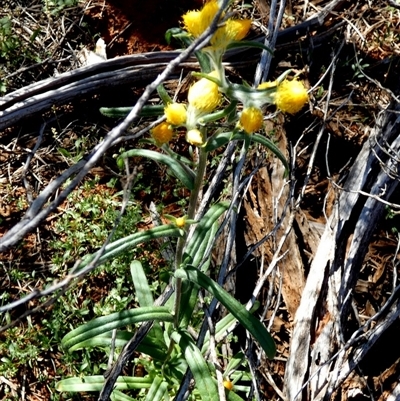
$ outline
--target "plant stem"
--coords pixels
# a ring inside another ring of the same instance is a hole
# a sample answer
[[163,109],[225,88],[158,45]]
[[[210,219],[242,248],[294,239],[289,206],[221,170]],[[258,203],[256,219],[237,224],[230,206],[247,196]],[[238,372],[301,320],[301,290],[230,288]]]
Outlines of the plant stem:
[[[203,181],[206,169],[207,159],[207,153],[204,148],[199,148],[199,159],[196,172],[194,187],[190,195],[187,216],[188,219],[192,220],[195,216],[198,199],[200,192],[203,186]],[[174,324],[177,329],[178,326],[182,283],[182,279],[176,277],[175,287],[174,320]],[[179,269],[181,265],[184,247],[187,239],[187,230],[186,235],[178,239],[175,258],[175,270]],[[206,138],[206,132],[203,128],[203,137]]]

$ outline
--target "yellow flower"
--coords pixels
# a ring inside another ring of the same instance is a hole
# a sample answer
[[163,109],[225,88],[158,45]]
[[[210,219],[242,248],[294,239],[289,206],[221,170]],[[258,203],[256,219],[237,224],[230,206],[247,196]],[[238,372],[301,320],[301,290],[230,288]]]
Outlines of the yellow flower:
[[196,129],[192,129],[187,132],[186,137],[187,142],[195,146],[202,146],[204,143],[203,135],[201,134],[200,130]]
[[185,124],[186,120],[186,107],[184,104],[176,103],[170,103],[165,107],[164,112],[166,117],[167,123],[178,126],[181,125]]
[[241,128],[248,134],[250,134],[261,129],[263,124],[263,116],[262,111],[258,108],[254,107],[244,108],[240,116],[239,127]]
[[[202,112],[207,113],[211,112],[218,106],[220,102],[221,96],[218,89],[218,85],[211,81],[205,78],[201,78],[201,79],[191,86],[188,93],[188,99],[189,105]],[[214,71],[208,75],[217,78],[218,76],[218,72]]]
[[213,36],[211,40],[211,44],[213,48],[220,49],[226,49],[229,44],[233,41],[238,41],[242,39],[247,35],[249,30],[251,26],[251,20],[246,19],[244,20],[238,20],[228,19],[222,27],[219,28]]
[[186,223],[186,217],[178,217],[180,218],[176,218],[175,223],[178,228],[184,228]]
[[277,90],[275,97],[275,103],[278,109],[291,114],[294,114],[301,110],[302,108],[308,100],[308,96],[307,91],[303,83],[295,79],[291,81],[285,80],[280,84],[278,85]]
[[209,0],[203,7],[200,11],[190,11],[183,15],[183,21],[185,30],[189,32],[192,36],[197,37],[201,35],[208,27],[214,18],[219,9],[217,0]]
[[230,391],[232,390],[234,386],[233,382],[228,379],[227,379],[223,381],[223,384],[226,389]]
[[157,144],[160,146],[164,144],[169,142],[172,139],[174,132],[171,128],[169,123],[165,122],[163,122],[151,129],[151,133]]

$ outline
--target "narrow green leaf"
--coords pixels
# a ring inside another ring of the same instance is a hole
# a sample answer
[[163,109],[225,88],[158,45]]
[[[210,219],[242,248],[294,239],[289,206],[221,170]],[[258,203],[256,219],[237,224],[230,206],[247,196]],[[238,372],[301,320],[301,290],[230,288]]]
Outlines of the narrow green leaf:
[[123,153],[119,156],[117,162],[118,166],[123,167],[123,159],[130,157],[145,157],[166,165],[171,171],[174,175],[177,178],[191,191],[194,187],[194,181],[195,177],[194,173],[191,169],[186,166],[182,165],[179,161],[172,157],[168,155],[155,151],[144,149],[133,149]]
[[[56,390],[62,392],[82,392],[101,391],[105,381],[104,376],[100,375],[95,376],[86,376],[79,378],[77,377],[69,378],[59,381],[56,385]],[[118,378],[116,382],[115,389],[120,390],[136,390],[146,388],[150,388],[153,380],[149,377],[141,378],[143,377],[130,377],[124,376]]]
[[[172,224],[155,227],[145,231],[141,231],[115,241],[107,245],[102,255],[97,262],[99,266],[114,257],[135,247],[136,245],[150,241],[154,239],[165,237],[179,237],[184,235],[184,231]],[[95,253],[84,257],[78,268],[81,269],[88,265],[98,254],[99,251]]]
[[137,401],[137,399],[135,398],[133,398],[125,394],[118,390],[114,390],[111,395],[110,397],[111,401]]
[[[154,325],[153,327],[137,347],[137,351],[145,354],[156,360],[164,361],[167,350],[167,347],[161,333],[161,339],[158,334],[154,332]],[[87,348],[89,349],[97,347],[106,348],[111,346],[112,330],[79,343],[74,346],[74,350]],[[116,334],[115,342],[115,346],[122,349],[135,333],[118,330]]]
[[202,254],[201,250],[205,251],[204,250],[204,244],[208,245],[207,239],[211,232],[213,225],[218,219],[229,207],[229,202],[219,202],[211,207],[203,217],[197,225],[196,228],[185,249],[184,254],[183,260],[187,263],[196,265],[202,260],[204,255]]
[[187,363],[193,375],[198,390],[203,401],[219,401],[218,391],[216,383],[212,376],[208,366],[200,351],[189,334],[184,330],[180,330],[172,333],[171,337],[181,348],[184,354]]
[[130,268],[132,279],[135,289],[136,295],[138,299],[139,305],[142,307],[149,307],[154,304],[154,300],[150,288],[148,284],[147,278],[140,261],[134,260],[136,261],[131,262]]
[[233,391],[227,391],[226,394],[227,401],[243,401],[245,400]]
[[163,378],[159,376],[155,376],[152,384],[147,394],[145,401],[161,401],[163,400],[168,388],[168,384],[167,382],[163,380]]
[[[216,323],[215,328],[215,339],[217,343],[222,340],[228,331],[236,324],[237,320],[231,313],[229,313]],[[209,332],[207,332],[204,341],[201,351],[204,354],[209,347]],[[249,312],[253,313],[260,307],[260,302],[256,301],[252,307]]]
[[70,350],[71,352],[79,348],[81,343],[98,335],[105,333],[114,329],[141,322],[154,320],[159,321],[174,321],[173,316],[167,307],[153,306],[152,307],[138,308],[115,313],[105,316],[97,318],[71,331],[63,338],[62,343],[65,348]]
[[187,328],[189,324],[193,317],[194,310],[198,303],[198,296],[199,286],[198,286],[192,282],[186,280],[182,282],[182,288],[181,292],[182,292],[180,305],[179,310],[179,317],[178,321],[180,326],[178,327]]
[[[133,108],[133,106],[129,106],[127,107],[111,107],[113,108],[106,107],[102,107],[99,109],[100,113],[107,117],[114,118],[125,118],[130,112]],[[141,108],[140,115],[142,117],[151,117],[160,116],[164,114],[164,105],[146,105]]]
[[221,132],[216,134],[209,138],[205,147],[205,150],[208,152],[215,150],[220,147],[224,146],[226,144],[231,141],[233,133],[231,132]]
[[225,109],[217,111],[213,113],[211,113],[199,119],[199,124],[205,124],[211,122],[216,121],[225,117],[229,116],[232,112],[236,111],[237,101],[233,100]]
[[190,266],[188,266],[183,269],[178,269],[175,273],[175,277],[183,279],[187,279],[195,283],[205,289],[223,304],[234,317],[243,325],[245,329],[249,331],[265,352],[267,356],[271,359],[274,357],[276,350],[275,344],[271,336],[262,323],[257,319],[242,305],[226,291],[214,281],[197,269]]
[[163,103],[163,110],[161,114],[165,113],[164,112],[164,107],[170,103],[174,102],[173,101],[173,100],[169,95],[163,84],[160,84],[157,88],[158,95],[159,95]]
[[[147,278],[141,263],[138,261],[133,261],[130,266],[131,270],[131,274],[132,278],[139,304],[142,307],[151,307],[154,303],[153,296],[150,287],[148,283]],[[146,337],[147,341],[154,341],[154,347],[158,342],[159,348],[163,348],[167,349],[164,339],[163,335],[163,331],[159,323],[155,322],[152,328]],[[149,352],[151,349],[144,353],[146,353],[152,356]],[[145,345],[142,341],[141,345],[144,347]]]
[[273,55],[274,53],[271,49],[262,43],[254,41],[247,41],[244,40],[240,41],[235,41],[231,42],[228,46],[228,49],[239,48],[243,47],[248,48],[259,48],[259,49],[268,51],[269,53]]
[[266,147],[280,159],[285,167],[286,171],[286,175],[289,170],[289,165],[285,157],[277,146],[269,139],[264,136],[257,134],[253,134],[251,137],[253,141],[259,143],[264,146]]

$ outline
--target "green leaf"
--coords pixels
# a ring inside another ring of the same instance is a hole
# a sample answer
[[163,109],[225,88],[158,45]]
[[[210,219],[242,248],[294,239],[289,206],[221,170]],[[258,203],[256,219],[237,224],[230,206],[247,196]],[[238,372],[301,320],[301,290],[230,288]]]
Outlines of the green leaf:
[[228,49],[239,48],[243,47],[248,48],[259,48],[259,49],[268,51],[270,54],[274,55],[274,52],[268,47],[262,43],[254,41],[247,41],[244,40],[240,41],[235,41],[231,42],[228,46]]
[[[130,112],[133,108],[133,106],[126,107],[113,107],[115,108],[102,107],[99,109],[100,113],[107,117],[114,118],[125,118]],[[147,105],[142,107],[140,114],[141,117],[150,117],[159,116],[164,114],[164,105]]]
[[[104,376],[100,375],[95,376],[86,376],[79,378],[77,377],[69,378],[59,381],[56,385],[56,390],[62,392],[82,392],[101,391],[105,381]],[[115,385],[115,389],[120,390],[136,390],[146,388],[150,388],[153,380],[149,377],[141,378],[143,377],[129,377],[125,376],[123,377],[118,377]]]
[[168,308],[159,306],[153,306],[151,307],[137,308],[111,314],[110,315],[97,318],[69,332],[62,340],[62,345],[71,352],[77,349],[81,348],[81,343],[101,334],[105,333],[114,329],[141,322],[154,320],[159,321],[173,321],[174,319]]
[[195,174],[191,169],[184,165],[174,158],[168,155],[155,151],[144,149],[132,149],[132,150],[125,152],[119,156],[117,162],[118,166],[123,168],[124,164],[123,159],[130,157],[145,157],[166,165],[172,171],[173,175],[177,178],[190,190],[194,190],[194,184]]
[[285,167],[286,171],[286,175],[288,173],[289,169],[289,165],[285,157],[281,152],[279,148],[269,139],[266,137],[259,134],[253,134],[251,137],[253,141],[259,143],[264,146],[266,147],[280,159]]
[[187,328],[189,324],[193,317],[194,310],[198,303],[198,295],[199,287],[193,283],[187,280],[182,282],[181,296],[179,312],[179,317],[178,321],[180,326],[178,327]]
[[[154,333],[154,325],[153,327],[137,347],[137,351],[145,354],[156,360],[163,361],[165,360],[165,356],[167,352],[167,347],[163,338],[159,339],[158,333]],[[79,343],[75,345],[74,350],[88,348],[88,349],[96,347],[109,348],[111,344],[112,336],[112,330]],[[116,348],[123,348],[129,340],[133,337],[134,333],[126,331],[119,331],[116,332],[115,343]]]
[[118,390],[115,390],[115,388],[110,397],[111,401],[137,401],[137,399],[135,398],[133,398],[125,394]]
[[229,207],[229,202],[219,202],[211,207],[202,218],[196,227],[194,232],[185,249],[183,257],[184,262],[196,266],[200,263],[204,256],[204,253],[209,244],[208,240],[212,231],[213,225],[218,219]]
[[173,102],[173,100],[169,95],[163,84],[161,84],[157,86],[157,92],[159,96],[163,103],[163,107],[161,115],[162,114],[164,114],[164,107],[169,104]]
[[160,401],[164,400],[164,397],[168,389],[168,384],[167,382],[163,380],[163,378],[159,376],[155,376],[152,384],[147,394],[145,401]]
[[276,350],[275,344],[271,336],[262,323],[257,319],[242,305],[226,291],[214,281],[197,269],[190,266],[188,266],[183,269],[178,269],[175,273],[175,277],[183,279],[187,279],[195,283],[205,289],[227,308],[228,311],[243,325],[245,329],[249,331],[265,352],[267,356],[271,359],[274,357]]
[[[132,278],[139,304],[142,307],[149,307],[153,306],[154,302],[153,296],[149,285],[148,284],[147,278],[141,263],[138,261],[133,261],[130,266]],[[146,337],[148,343],[149,342],[153,341],[154,346],[158,343],[160,348],[166,350],[167,347],[164,340],[163,331],[161,327],[158,322],[155,322],[152,328]],[[149,354],[151,349],[144,353]],[[145,345],[142,341],[141,345],[144,346]]]
[[192,373],[198,390],[203,401],[219,401],[218,391],[216,383],[212,376],[208,366],[200,351],[189,334],[184,330],[180,330],[172,333],[171,338],[180,346],[185,357],[185,359]]
[[144,271],[142,265],[139,261],[132,261],[130,267],[132,279],[135,289],[136,295],[138,299],[139,305],[142,307],[150,307],[154,304],[154,300]]
[[198,121],[199,124],[203,125],[210,122],[216,121],[225,117],[231,116],[230,115],[234,112],[236,112],[236,107],[238,102],[236,100],[232,100],[230,104],[225,109],[217,111],[213,113],[208,114],[203,117],[201,117]]
[[[143,243],[159,238],[166,237],[179,237],[184,235],[184,231],[171,224],[169,225],[164,225],[155,227],[145,231],[141,231],[115,241],[107,245],[96,265],[100,265],[113,258],[133,248],[137,245]],[[97,257],[100,251],[84,257],[79,267],[79,270],[87,266],[91,261]]]
[[[229,313],[218,321],[215,326],[215,339],[217,343],[223,339],[227,332],[227,331],[231,330],[232,326],[238,321],[231,313]],[[209,347],[209,332],[207,332],[204,341],[201,351],[204,354]],[[250,308],[250,313],[254,313],[260,306],[260,302],[256,301],[251,309]]]

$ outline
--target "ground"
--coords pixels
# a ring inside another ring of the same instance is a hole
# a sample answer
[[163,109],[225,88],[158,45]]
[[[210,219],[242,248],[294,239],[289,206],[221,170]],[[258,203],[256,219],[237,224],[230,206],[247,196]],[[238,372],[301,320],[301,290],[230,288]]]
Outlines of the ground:
[[[306,280],[314,255],[311,233],[319,240],[338,194],[335,184],[340,185],[376,124],[378,116],[399,92],[399,10],[382,0],[373,4],[367,0],[358,2],[341,1],[321,26],[313,26],[291,41],[278,42],[271,69],[272,80],[291,67],[311,90],[309,106],[297,116],[279,114],[266,122],[265,132],[273,133],[285,152],[296,143],[298,151],[293,175],[293,199],[301,194],[301,215],[312,228],[303,232],[298,215],[294,227],[293,247],[297,248],[302,271],[298,279]],[[48,1],[48,14],[42,12],[43,3],[38,1],[28,7],[22,2],[8,2],[10,9],[20,10],[12,16],[12,29],[28,46],[25,54],[20,53],[15,37],[0,29],[13,50],[1,48],[5,71],[0,77],[5,94],[26,86],[33,82],[79,67],[77,57],[70,55],[85,48],[93,50],[98,37],[105,39],[108,59],[131,54],[172,50],[178,43],[167,44],[164,35],[167,29],[180,26],[180,17],[186,10],[201,7],[202,1],[137,0],[129,2],[113,1],[80,3],[56,12]],[[92,317],[134,304],[128,274],[111,268],[92,275],[53,304],[27,317],[22,315],[38,306],[41,300],[34,299],[2,314],[0,385],[0,399],[41,400],[56,399],[55,382],[63,377],[89,371],[101,375],[108,360],[100,353],[69,356],[58,346],[62,337],[69,330]],[[99,107],[123,101],[132,105],[143,88],[138,84],[134,87],[99,93],[57,107],[0,131],[0,238],[22,219],[30,201],[60,174],[75,163],[111,129],[116,122],[98,114]],[[36,229],[0,256],[0,266],[3,271],[0,300],[4,305],[64,277],[76,259],[99,248],[113,225],[120,201],[124,175],[117,170],[113,153],[119,153],[121,145],[114,147],[90,173],[82,186]],[[361,325],[383,306],[397,284],[398,216],[395,207],[388,207],[368,243],[368,250],[354,287],[354,305]],[[303,283],[298,291],[286,284],[283,272],[283,289],[274,281],[267,281],[258,298],[267,311],[266,325],[272,314],[271,331],[279,349],[275,361],[263,361],[260,368],[261,399],[279,399],[293,330],[294,315],[299,304]],[[398,382],[398,321],[387,330],[353,374],[334,395],[335,399],[385,399]],[[251,245],[263,238],[275,225],[271,194],[280,186],[274,182],[278,167],[271,162],[255,178],[245,199],[237,237],[245,247],[236,249],[238,262]],[[127,219],[132,225],[144,230],[154,224],[147,209],[152,201],[163,205],[166,213],[177,216],[184,204],[185,190],[175,187],[171,178],[164,180],[153,172],[154,164],[140,166]],[[246,303],[260,274],[260,257],[271,263],[277,244],[270,240],[245,266],[238,270],[234,290],[238,299]],[[326,5],[327,1],[291,2],[284,17],[281,29],[298,25]],[[258,36],[267,22],[268,6],[260,0],[245,8],[237,1],[237,10],[255,18],[253,37]],[[231,67],[231,80],[253,79],[258,53],[251,52]],[[135,251],[147,266],[149,276],[167,267],[153,245]],[[36,143],[44,120],[45,134],[28,171],[24,171],[25,160]],[[326,306],[321,303],[319,327],[315,335],[322,331],[326,315],[322,311]],[[189,155],[187,147],[182,139],[173,146]],[[396,189],[389,200],[393,204],[399,203],[399,193]],[[323,132],[317,153],[313,148],[322,127]],[[250,172],[256,163],[250,158],[245,169]],[[179,86],[176,80],[170,80],[167,87],[174,89]],[[22,316],[21,322],[10,328],[6,325]],[[81,237],[80,232],[91,233],[90,239]],[[331,61],[335,61],[335,70],[329,70]],[[212,257],[217,260],[223,256],[217,253]],[[275,112],[272,107],[265,112],[271,114]],[[314,156],[312,170],[307,171]],[[81,399],[97,399],[88,395]]]

